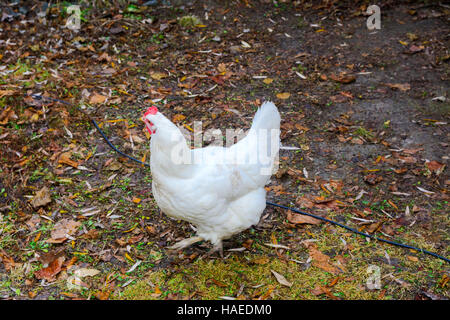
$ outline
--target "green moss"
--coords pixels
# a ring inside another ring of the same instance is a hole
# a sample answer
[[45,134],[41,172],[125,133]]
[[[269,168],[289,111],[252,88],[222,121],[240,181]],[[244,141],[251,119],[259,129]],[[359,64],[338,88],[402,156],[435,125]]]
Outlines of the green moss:
[[180,18],[179,23],[183,28],[188,28],[196,26],[201,24],[202,23],[200,19],[197,17],[193,15],[187,15]]
[[[331,299],[326,295],[313,295],[315,287],[328,285],[332,296],[342,299],[407,299],[414,295],[413,288],[426,287],[444,295],[448,295],[447,288],[439,288],[439,281],[444,274],[446,265],[442,262],[422,254],[387,245],[373,240],[369,242],[364,238],[351,233],[347,233],[328,225],[308,226],[309,235],[313,237],[318,250],[330,256],[330,264],[341,267],[342,272],[338,274],[331,274],[312,264],[298,263],[280,258],[274,254],[275,250],[255,241],[253,245],[253,253],[233,253],[225,259],[201,258],[190,264],[185,264],[167,269],[152,271],[145,275],[142,280],[123,289],[118,289],[112,297],[116,299],[165,299],[169,296],[181,299],[219,299],[223,296],[236,297],[247,299],[256,299],[260,298],[293,300],[308,299]],[[309,256],[308,250],[301,243],[303,235],[290,244],[292,251],[286,252],[285,257],[305,262]],[[372,265],[379,266],[381,273],[381,290],[369,290],[366,285],[370,274],[367,268]],[[429,250],[433,249],[430,244],[418,237],[414,240],[405,234],[404,241]],[[293,285],[288,287],[279,283],[272,273],[271,269],[282,275]],[[277,232],[273,235],[282,243],[288,243],[289,240],[285,232]],[[394,263],[390,265],[385,260],[386,252]],[[344,248],[343,239],[346,243],[348,250]],[[156,295],[154,287],[158,287]],[[403,281],[403,285],[397,281]]]
[[[117,292],[113,298],[131,300],[164,299],[169,293],[177,294],[179,298],[187,298],[195,294],[194,299],[202,299],[211,300],[226,296],[236,297],[242,285],[244,286],[241,295],[247,299],[257,298],[263,296],[269,299],[317,299],[323,297],[314,295],[310,292],[318,285],[324,285],[336,277],[320,269],[313,267],[303,271],[298,263],[282,261],[277,257],[267,259],[267,255],[255,256],[249,254],[244,256],[234,255],[225,260],[199,260],[187,267],[181,267],[175,272],[171,274],[159,271],[149,273],[146,279],[128,287],[121,292]],[[354,279],[350,281],[344,281],[335,286],[336,295],[349,299],[374,299],[378,293],[360,289],[354,285]],[[271,269],[283,275],[293,285],[289,287],[279,284],[271,271]],[[163,293],[155,296],[155,290],[150,283],[158,287]],[[267,260],[265,264],[255,263],[263,258]],[[363,276],[365,277],[365,267]]]

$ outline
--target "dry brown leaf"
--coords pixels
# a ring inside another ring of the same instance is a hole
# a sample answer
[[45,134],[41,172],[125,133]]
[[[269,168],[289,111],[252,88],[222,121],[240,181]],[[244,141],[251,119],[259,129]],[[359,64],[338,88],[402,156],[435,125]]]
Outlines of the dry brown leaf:
[[181,114],[177,114],[173,116],[172,121],[174,122],[178,122],[182,121],[187,117]]
[[103,291],[99,291],[95,293],[95,297],[100,300],[108,300],[111,294],[111,292],[110,290],[106,290],[104,289]]
[[311,292],[312,294],[317,296],[323,294],[324,294],[329,298],[333,300],[339,300],[341,299],[334,295],[333,295],[329,287],[327,286],[323,286],[317,285]]
[[436,175],[440,175],[443,171],[445,167],[445,164],[443,164],[433,160],[433,161],[426,162],[426,166],[430,171],[435,173]]
[[35,208],[36,208],[47,205],[47,204],[51,202],[51,198],[49,189],[48,188],[44,186],[42,189],[37,192],[31,201],[31,205]]
[[141,201],[141,199],[137,197],[133,197],[132,202],[136,204],[139,204]]
[[368,233],[372,234],[377,231],[382,227],[384,221],[378,221],[380,222],[370,223],[372,224],[368,225],[367,230]]
[[221,73],[225,73],[227,70],[226,65],[224,63],[220,63],[217,68],[217,70]]
[[382,181],[383,179],[383,177],[381,176],[379,176],[373,173],[372,173],[370,174],[369,174],[364,177],[364,181],[369,184],[372,185],[374,185]]
[[392,89],[397,89],[404,92],[410,90],[410,84],[406,83],[405,84],[401,84],[397,83],[397,84],[390,83],[386,83],[384,84]]
[[91,95],[89,102],[91,104],[100,104],[105,102],[107,98],[106,96],[101,95],[97,93],[93,93],[95,94]]
[[13,90],[0,90],[0,98],[1,98],[5,96],[9,96],[15,94],[15,91]]
[[78,162],[75,161],[70,159],[70,158],[72,154],[71,152],[66,152],[61,154],[59,159],[58,162],[58,163],[62,164],[66,164],[75,168],[79,167],[78,166]]
[[412,45],[409,47],[409,51],[412,53],[415,53],[423,51],[425,48],[425,47],[421,45],[421,46]]
[[10,271],[14,266],[15,268],[16,263],[14,262],[13,258],[9,257],[2,249],[0,252],[0,262],[2,262],[6,271]]
[[397,157],[401,162],[409,164],[416,163],[417,161],[417,159],[411,156],[399,156]]
[[294,125],[297,130],[306,132],[309,131],[309,128],[308,128],[297,123]]
[[100,273],[100,271],[96,269],[88,268],[80,268],[74,271],[74,275],[80,278],[82,278],[88,276],[94,276]]
[[265,187],[266,191],[270,191],[274,193],[276,196],[280,196],[282,194],[286,194],[285,190],[284,192],[284,187],[281,185],[276,185],[272,186],[269,186]]
[[27,221],[26,220],[26,224],[31,232],[34,232],[39,224],[41,220],[40,216],[37,214],[33,214],[31,218]]
[[415,149],[403,149],[403,151],[401,152],[412,155],[413,154],[417,153],[419,151],[425,150],[422,148],[419,148]]
[[345,84],[351,83],[355,81],[356,79],[356,77],[354,75],[348,74],[343,73],[338,76],[334,75],[335,74],[330,75],[330,79],[331,79],[334,81]]
[[100,231],[95,229],[92,229],[90,230],[82,236],[82,238],[87,239],[98,239],[100,236]]
[[288,281],[287,280],[284,276],[280,274],[273,270],[271,270],[272,273],[275,277],[279,283],[285,286],[291,287],[292,285],[292,283]]
[[8,123],[9,122],[11,118],[17,118],[17,117],[12,107],[8,107],[2,111],[0,115],[0,125],[4,125]]
[[342,95],[334,95],[329,97],[332,102],[335,103],[343,103],[347,101],[347,98]]
[[296,201],[297,204],[301,207],[310,209],[314,207],[314,202],[305,196],[298,198]]
[[315,266],[325,271],[329,272],[333,274],[337,274],[339,271],[336,267],[330,264],[330,257],[329,257],[318,250],[316,244],[309,242],[304,242],[304,245],[308,248],[310,256],[313,262],[312,261],[313,266]]
[[56,280],[56,276],[61,270],[62,265],[65,260],[65,256],[59,256],[59,257],[50,263],[48,267],[42,269],[35,272],[34,274],[37,279],[44,279],[48,281],[48,282],[52,282]]
[[60,243],[64,242],[67,238],[67,236],[70,236],[76,232],[81,223],[77,221],[67,219],[63,219],[61,220],[55,224],[54,229],[51,233],[51,238],[47,240],[46,241],[46,242],[51,243]]
[[101,54],[97,59],[99,61],[103,61],[110,62],[112,58],[109,56],[107,52],[105,52]]
[[311,290],[311,294],[315,295],[316,296],[321,295],[326,293],[326,288],[322,286],[318,285],[317,284],[315,288]]
[[280,93],[276,94],[277,98],[284,100],[289,98],[290,97],[290,93],[286,92],[282,93]]
[[353,138],[352,140],[351,138],[351,143],[361,145],[365,144],[364,143],[364,141],[362,139],[358,138]]
[[158,72],[152,72],[150,75],[152,79],[156,80],[160,80],[167,77],[168,76],[164,73]]
[[292,211],[288,211],[287,217],[288,221],[294,224],[320,224],[322,221],[306,215],[303,215],[291,212]]

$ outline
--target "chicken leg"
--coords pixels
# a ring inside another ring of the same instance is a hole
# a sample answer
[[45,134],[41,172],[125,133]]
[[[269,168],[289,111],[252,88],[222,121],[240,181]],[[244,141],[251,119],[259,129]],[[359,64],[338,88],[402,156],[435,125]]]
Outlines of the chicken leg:
[[178,250],[186,248],[197,242],[204,240],[205,239],[199,236],[193,236],[195,237],[188,238],[178,242],[167,248],[173,250]]
[[224,257],[223,252],[223,246],[222,241],[218,241],[220,242],[215,243],[213,247],[207,254],[207,256],[211,256],[213,253],[218,252],[222,258]]

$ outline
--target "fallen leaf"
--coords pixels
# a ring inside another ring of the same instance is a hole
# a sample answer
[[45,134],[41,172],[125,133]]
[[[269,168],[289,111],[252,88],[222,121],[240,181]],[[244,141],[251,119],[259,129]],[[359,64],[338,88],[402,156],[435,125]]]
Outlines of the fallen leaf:
[[44,267],[47,267],[50,263],[54,261],[58,258],[64,255],[64,249],[62,248],[57,248],[59,249],[52,250],[48,252],[44,252],[39,254],[38,260],[41,262]]
[[213,279],[210,279],[214,284],[220,287],[227,287],[228,285],[222,282],[212,278]]
[[33,214],[31,218],[26,222],[26,224],[31,232],[34,232],[37,228],[41,220],[40,216],[37,214]]
[[151,73],[150,74],[151,78],[155,80],[160,80],[167,77],[168,76],[164,73],[158,72],[153,72]]
[[91,104],[100,104],[105,102],[107,98],[106,96],[101,95],[97,93],[93,93],[95,94],[91,95],[89,102]]
[[332,80],[340,83],[347,84],[354,82],[356,79],[357,78],[353,75],[343,73],[338,76],[333,74],[331,76],[330,74],[330,79],[332,79]]
[[58,163],[62,164],[66,164],[75,168],[79,167],[78,166],[78,162],[75,161],[70,159],[70,158],[72,154],[71,152],[64,152],[66,153],[62,153],[59,158]]
[[285,190],[284,189],[283,185],[276,185],[272,186],[268,186],[264,188],[268,191],[274,192],[276,196],[280,196],[282,194],[286,194]]
[[294,125],[297,130],[306,132],[310,130],[310,129],[297,123]]
[[82,236],[85,239],[98,239],[100,236],[100,231],[95,229],[92,229],[90,230]]
[[153,293],[151,293],[151,296],[154,297],[159,297],[162,293],[162,292],[158,286],[156,286]]
[[403,149],[402,152],[408,154],[412,155],[413,154],[417,153],[419,151],[425,150],[422,148],[418,148],[416,149]]
[[403,84],[396,84],[390,83],[386,83],[384,84],[392,89],[397,89],[404,92],[410,90],[410,84],[407,83]]
[[306,215],[303,215],[291,212],[292,211],[288,211],[287,217],[288,221],[294,224],[320,224],[322,221]]
[[409,48],[409,52],[411,53],[415,53],[423,51],[425,48],[426,47],[422,46],[411,45]]
[[413,164],[411,163],[416,163],[417,161],[418,160],[414,157],[410,156],[399,156],[397,157],[402,163]]
[[416,186],[418,190],[424,193],[429,194],[434,194],[435,192],[430,191],[420,187]]
[[445,167],[445,164],[443,164],[433,160],[434,161],[429,161],[425,164],[426,166],[429,170],[437,175],[440,175],[443,171]]
[[14,262],[13,258],[9,257],[2,249],[0,252],[0,262],[2,262],[6,271],[10,271],[14,266],[15,268],[16,263]]
[[17,117],[12,107],[6,107],[8,108],[4,109],[0,115],[0,125],[4,125],[8,123],[9,122],[11,118],[17,118]]
[[415,34],[412,33],[408,33],[406,34],[410,41],[413,41],[418,39],[418,36]]
[[220,63],[217,68],[217,70],[221,73],[225,73],[227,71],[226,66],[224,63]]
[[382,181],[383,179],[383,177],[372,173],[372,174],[367,175],[364,177],[364,181],[369,184],[372,185],[374,185]]
[[74,275],[80,278],[82,278],[88,276],[94,276],[100,273],[100,271],[96,269],[90,268],[81,268],[74,271]]
[[65,256],[59,256],[59,257],[50,263],[48,267],[42,269],[35,272],[34,274],[37,279],[44,279],[48,281],[48,282],[52,282],[56,280],[56,276],[61,270],[62,265],[65,260]]
[[305,208],[310,209],[314,207],[314,202],[305,196],[304,196],[297,199],[296,202],[301,208]]
[[330,257],[324,254],[317,249],[317,245],[313,243],[309,242],[303,242],[306,247],[308,248],[310,256],[312,260],[312,265],[317,267],[325,271],[335,274],[337,274],[339,271],[336,267],[330,264]]
[[109,62],[111,61],[111,57],[109,56],[107,52],[105,52],[101,54],[97,59],[99,61],[104,61]]
[[290,93],[286,92],[282,93],[280,93],[276,94],[277,98],[282,99],[284,100],[289,98],[290,97]]
[[133,203],[139,204],[141,201],[141,199],[136,197],[135,196],[132,200]]
[[81,225],[81,223],[77,221],[67,219],[63,219],[61,220],[55,224],[54,228],[51,233],[51,238],[47,240],[46,241],[46,242],[51,243],[61,243],[67,240],[67,236],[70,236],[69,237],[75,233]]
[[0,98],[1,98],[5,96],[9,96],[15,94],[15,91],[13,90],[0,90]]
[[104,291],[99,291],[95,293],[95,297],[100,300],[108,300],[111,294],[111,291],[109,290],[102,290]]
[[280,274],[273,270],[271,270],[272,273],[275,277],[279,283],[285,286],[291,287],[292,285],[292,283],[288,281],[287,280],[284,276]]
[[88,285],[81,280],[83,278],[89,276],[94,276],[100,273],[100,271],[96,269],[86,268],[80,268],[76,270],[75,270],[72,276],[68,277],[66,281],[66,286],[67,284],[68,289],[73,290],[73,289],[77,290],[81,290],[84,288],[89,288],[89,285]]
[[174,122],[178,122],[182,121],[187,117],[181,114],[177,114],[173,116],[172,121]]
[[365,144],[364,143],[364,141],[362,139],[358,138],[352,138],[351,141],[351,143],[361,145]]
[[271,78],[266,78],[262,81],[266,84],[271,84],[273,81],[273,79]]
[[371,224],[367,227],[367,232],[371,234],[372,234],[377,231],[382,227],[383,223],[383,221],[378,221],[380,222],[376,222]]
[[49,189],[48,188],[44,186],[42,189],[37,192],[31,201],[31,205],[35,208],[36,208],[47,205],[47,204],[51,202],[51,198]]

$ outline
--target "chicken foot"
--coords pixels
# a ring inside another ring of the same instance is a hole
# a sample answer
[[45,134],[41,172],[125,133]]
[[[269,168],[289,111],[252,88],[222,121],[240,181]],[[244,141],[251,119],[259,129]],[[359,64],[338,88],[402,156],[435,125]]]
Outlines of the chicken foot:
[[199,236],[193,236],[195,237],[188,238],[178,242],[167,248],[173,250],[178,250],[186,248],[197,242],[204,240],[205,239]]
[[220,241],[216,243],[210,251],[208,251],[207,256],[211,256],[213,253],[218,252],[222,258],[224,257],[223,252],[223,248],[222,241]]

